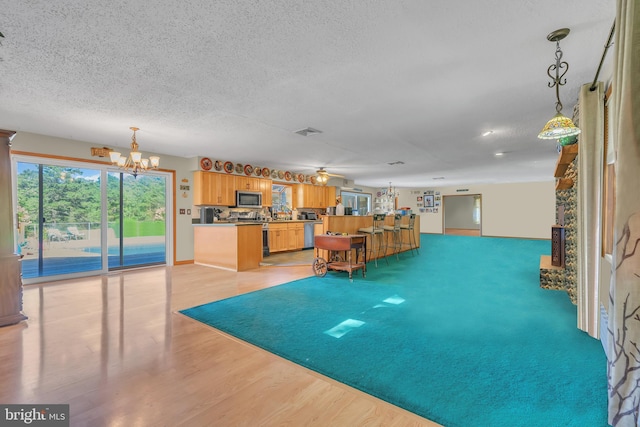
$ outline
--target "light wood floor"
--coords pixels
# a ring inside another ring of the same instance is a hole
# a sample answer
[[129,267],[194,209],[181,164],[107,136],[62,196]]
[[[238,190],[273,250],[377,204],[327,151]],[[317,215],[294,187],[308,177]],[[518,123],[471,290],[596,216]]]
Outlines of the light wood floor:
[[0,329],[0,403],[70,403],[72,426],[396,426],[432,426],[436,424],[224,334],[179,314],[177,310],[302,278],[310,274],[310,267],[265,267],[245,273],[236,273],[192,265],[135,270],[102,276],[27,286],[24,291],[24,311],[30,320]]
[[449,235],[475,236],[480,236],[481,234],[480,230],[478,229],[470,229],[450,228],[446,228],[444,234]]

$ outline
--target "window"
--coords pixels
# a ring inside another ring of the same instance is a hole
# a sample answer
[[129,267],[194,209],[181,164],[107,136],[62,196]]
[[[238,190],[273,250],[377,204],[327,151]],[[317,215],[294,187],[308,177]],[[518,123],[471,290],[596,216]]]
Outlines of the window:
[[272,184],[272,206],[273,212],[286,212],[292,208],[292,191],[290,186],[276,184]]
[[358,193],[345,191],[341,191],[341,199],[343,206],[347,207],[351,207],[353,215],[358,215],[363,216],[367,215],[372,211],[371,206],[371,194],[365,193]]

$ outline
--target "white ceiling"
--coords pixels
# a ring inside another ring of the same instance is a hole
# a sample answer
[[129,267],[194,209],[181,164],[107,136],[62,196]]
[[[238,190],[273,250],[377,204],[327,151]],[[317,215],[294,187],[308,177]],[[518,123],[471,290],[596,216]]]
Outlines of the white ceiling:
[[[132,126],[140,127],[137,137],[141,150],[186,157],[200,156],[309,174],[322,166],[366,186],[424,187],[479,183],[551,180],[557,155],[555,142],[536,139],[538,131],[555,112],[555,91],[548,87],[547,67],[555,61],[555,44],[546,40],[547,33],[568,26],[572,32],[560,44],[570,68],[560,93],[565,115],[571,115],[581,85],[592,82],[615,16],[615,2],[608,0],[501,0],[456,2],[413,0],[338,1],[158,0],[0,0],[2,43],[0,55],[0,128],[86,141],[108,147],[129,147]],[[293,132],[310,126],[324,133],[305,137]],[[605,68],[614,56],[610,48]],[[480,134],[493,129],[489,137]],[[499,159],[493,154],[507,152]]]

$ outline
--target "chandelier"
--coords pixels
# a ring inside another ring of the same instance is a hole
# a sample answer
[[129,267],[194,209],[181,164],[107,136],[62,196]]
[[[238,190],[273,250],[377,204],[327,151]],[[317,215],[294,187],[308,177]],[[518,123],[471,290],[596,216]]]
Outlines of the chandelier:
[[392,187],[391,182],[389,182],[389,186],[387,190],[387,196],[392,198],[395,197],[399,196],[399,193],[395,187]]
[[138,174],[148,170],[149,169],[157,169],[159,165],[159,156],[149,156],[149,158],[142,158],[142,153],[138,151],[139,147],[136,141],[136,132],[140,129],[136,127],[129,127],[133,132],[131,146],[131,151],[128,156],[122,156],[120,152],[111,151],[109,154],[112,163],[121,169],[131,174],[136,178]]
[[[550,33],[546,38],[552,42],[556,42],[556,53],[555,51],[556,62],[548,67],[548,76],[553,80],[547,84],[551,88],[555,87],[556,91],[556,114],[552,119],[548,121],[542,131],[538,134],[538,138],[543,139],[556,139],[576,135],[580,133],[580,129],[574,125],[571,119],[562,114],[562,105],[559,94],[559,88],[566,84],[566,79],[562,79],[569,69],[569,64],[565,61],[561,61],[563,54],[560,48],[559,41],[563,39],[568,35],[570,30],[567,28],[563,28]],[[560,75],[560,69],[564,71]],[[555,75],[551,74],[555,71]]]

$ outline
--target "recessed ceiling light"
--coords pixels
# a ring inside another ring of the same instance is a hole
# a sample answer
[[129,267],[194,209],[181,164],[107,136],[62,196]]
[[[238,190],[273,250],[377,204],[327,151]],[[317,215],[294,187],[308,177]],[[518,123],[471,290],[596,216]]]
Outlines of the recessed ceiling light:
[[493,133],[493,131],[491,130],[487,131],[486,131],[482,133],[482,136],[485,137]]
[[503,152],[496,152],[495,155],[495,157],[501,157],[505,155],[505,153]]

